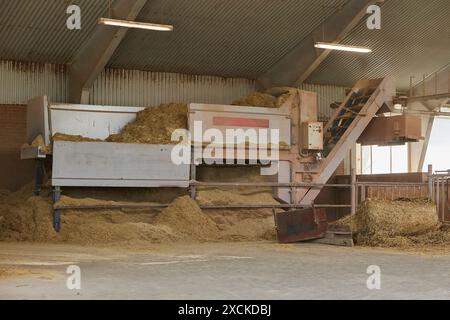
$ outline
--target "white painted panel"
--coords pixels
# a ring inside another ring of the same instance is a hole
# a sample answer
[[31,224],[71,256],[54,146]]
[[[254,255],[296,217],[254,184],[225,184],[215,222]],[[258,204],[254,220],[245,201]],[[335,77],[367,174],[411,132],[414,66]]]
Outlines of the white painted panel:
[[[225,139],[227,129],[255,129],[259,133],[260,128],[256,127],[251,127],[243,125],[217,125],[215,119],[220,118],[243,120],[257,120],[268,120],[268,133],[272,129],[279,129],[279,142],[285,145],[290,145],[291,141],[291,119],[279,109],[273,108],[252,107],[223,105],[201,104],[189,104],[189,129],[192,135],[193,142],[200,142],[194,133],[194,124],[197,120],[202,123],[202,132],[211,129],[218,129]],[[270,132],[268,138],[270,144]],[[203,137],[203,133],[199,137]]]
[[48,114],[48,101],[46,96],[39,96],[28,101],[27,108],[27,141],[30,145],[32,142],[38,135],[42,135],[43,138],[46,145],[50,145],[50,134]]
[[86,186],[135,187],[159,187],[163,186],[184,187],[189,186],[189,165],[175,165],[171,160],[172,145],[127,144],[123,143],[91,142],[78,142],[56,141],[53,147],[53,159],[52,184],[62,186]]
[[86,137],[97,139],[106,139],[109,135],[117,133],[128,123],[132,121],[136,118],[136,113],[142,110],[142,107],[99,106],[74,104],[57,104],[51,106],[51,124],[52,134],[61,133],[72,135],[79,135]]

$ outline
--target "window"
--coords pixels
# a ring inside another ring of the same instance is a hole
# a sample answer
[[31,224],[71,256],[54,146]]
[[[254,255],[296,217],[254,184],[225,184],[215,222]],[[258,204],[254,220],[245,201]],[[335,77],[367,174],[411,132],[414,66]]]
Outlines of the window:
[[430,138],[427,150],[423,168],[424,173],[428,170],[428,164],[433,164],[433,170],[446,170],[450,169],[450,119],[446,118],[436,118],[434,121]]
[[403,173],[408,172],[408,160],[407,145],[389,146],[361,146],[361,174],[376,174],[399,173]]

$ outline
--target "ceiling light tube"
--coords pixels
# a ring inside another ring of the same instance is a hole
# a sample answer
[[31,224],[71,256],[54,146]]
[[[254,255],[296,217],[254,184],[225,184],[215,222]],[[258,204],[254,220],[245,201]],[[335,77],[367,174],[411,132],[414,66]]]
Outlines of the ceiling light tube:
[[336,50],[354,52],[365,53],[369,53],[373,51],[370,48],[353,46],[348,45],[344,45],[332,43],[328,43],[318,42],[315,45],[316,48],[332,50]]
[[122,20],[106,18],[99,18],[98,23],[98,24],[103,25],[116,26],[120,27],[135,28],[150,30],[161,31],[173,31],[173,26],[171,25],[160,24],[150,23],[138,22],[134,21]]

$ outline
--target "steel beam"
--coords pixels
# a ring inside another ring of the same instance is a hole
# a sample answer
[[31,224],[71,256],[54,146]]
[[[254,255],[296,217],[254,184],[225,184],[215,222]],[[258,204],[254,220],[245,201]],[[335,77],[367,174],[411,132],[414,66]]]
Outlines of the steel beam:
[[[126,34],[128,28],[119,27],[103,26],[97,25],[91,36],[75,55],[72,61],[69,65],[69,99],[71,103],[81,103],[85,104],[89,103],[89,91],[97,77],[102,71]],[[134,20],[148,0],[117,0],[111,10],[112,17],[125,20]]]
[[428,120],[428,122],[424,141],[423,142],[422,148],[418,165],[417,172],[421,172],[423,167],[430,139],[433,125],[434,123],[435,116],[430,116]]
[[[426,102],[432,100],[438,100],[436,101],[444,100],[441,102],[445,103],[449,98],[450,100],[450,92],[445,93],[429,95],[417,96],[410,97],[407,99],[407,103],[418,102]],[[428,105],[427,108],[431,108],[433,106]]]
[[314,45],[317,41],[338,43],[352,30],[365,15],[369,5],[385,2],[383,0],[350,0],[348,3],[328,19],[305,38],[291,51],[265,73],[257,79],[259,84],[266,89],[278,86],[298,86],[308,78],[312,73],[325,59],[330,54],[331,50],[316,49]]

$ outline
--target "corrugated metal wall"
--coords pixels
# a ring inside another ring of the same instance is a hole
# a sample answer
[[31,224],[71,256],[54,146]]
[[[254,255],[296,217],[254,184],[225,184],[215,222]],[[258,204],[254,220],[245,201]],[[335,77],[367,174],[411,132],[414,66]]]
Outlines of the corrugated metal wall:
[[255,90],[255,82],[252,80],[236,78],[225,78],[213,76],[202,76],[168,73],[118,69],[106,69],[97,79],[94,84],[91,93],[90,104],[118,105],[152,106],[168,102],[182,102],[215,103],[228,104],[237,99],[250,93]]
[[[91,91],[90,104],[114,105],[151,106],[166,102],[190,102],[227,104],[252,92],[256,87],[255,81],[241,78],[226,78],[214,76],[205,76],[117,69],[105,69],[95,82]],[[32,97],[47,94],[52,102],[67,102],[68,94],[68,79],[65,65],[29,63],[6,61],[0,61],[0,104],[25,104]],[[328,106],[335,101],[342,101],[345,97],[345,88],[340,86],[305,84],[300,89],[318,92],[319,120],[325,120],[330,116],[332,111]]]
[[47,94],[54,102],[65,102],[68,95],[68,82],[66,74],[66,67],[63,65],[32,63],[9,61],[0,61],[0,104],[25,104],[30,98],[41,95]]
[[301,87],[302,90],[317,92],[318,94],[318,118],[323,121],[329,119],[331,116],[333,111],[330,107],[330,104],[334,102],[340,102],[344,101],[346,96],[345,91],[346,88],[341,86],[327,85],[307,84],[303,84]]

